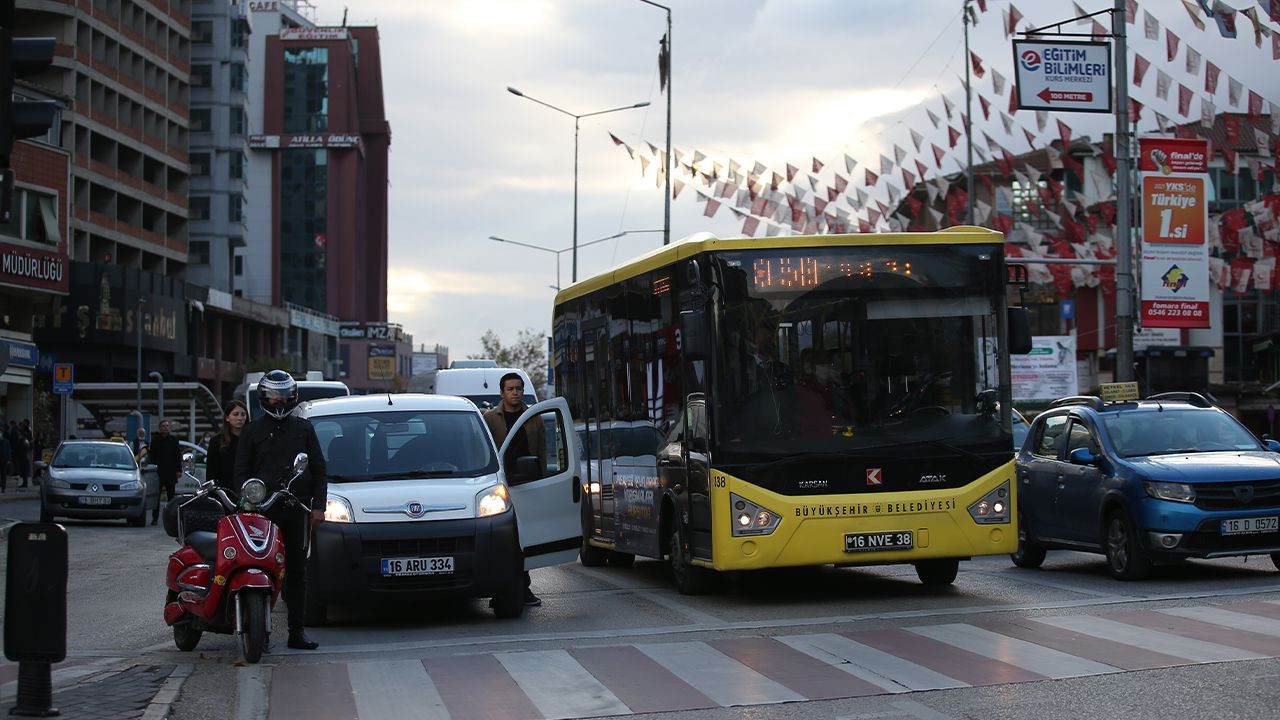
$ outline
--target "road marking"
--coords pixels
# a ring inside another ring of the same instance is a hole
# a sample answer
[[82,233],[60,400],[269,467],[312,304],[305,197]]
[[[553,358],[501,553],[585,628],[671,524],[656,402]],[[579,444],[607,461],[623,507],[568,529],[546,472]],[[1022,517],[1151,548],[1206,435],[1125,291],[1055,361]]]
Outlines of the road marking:
[[268,698],[272,675],[272,667],[255,664],[236,668],[237,698],[235,720],[266,720],[269,707]]
[[723,707],[803,701],[804,697],[701,642],[677,642],[666,644],[643,644],[635,647]]
[[989,658],[901,629],[883,629],[842,633],[853,640],[910,661],[965,683],[973,685],[1000,684],[1048,679],[1044,675],[1013,665]]
[[450,715],[432,680],[419,660],[348,663],[347,668],[358,716],[362,718],[396,718],[400,720],[448,720]]
[[1120,672],[1119,668],[1079,657],[1033,643],[966,624],[945,624],[910,628],[906,630],[990,658],[1026,669],[1056,679]]
[[592,675],[565,650],[548,650],[496,654],[495,656],[511,677],[546,718],[570,718],[628,714],[633,712]]
[[1280,637],[1280,620],[1269,619],[1260,616],[1237,612],[1218,607],[1179,607],[1162,609],[1158,611],[1167,614],[1210,623],[1248,632]]
[[774,638],[799,651],[825,661],[861,679],[884,688],[887,692],[896,693],[912,690],[926,690],[967,687],[967,683],[835,633],[818,633]]
[[1183,637],[1155,630],[1143,628],[1099,617],[1075,616],[1033,618],[1033,621],[1105,639],[1111,640],[1202,663],[1266,658],[1267,656],[1217,644]]

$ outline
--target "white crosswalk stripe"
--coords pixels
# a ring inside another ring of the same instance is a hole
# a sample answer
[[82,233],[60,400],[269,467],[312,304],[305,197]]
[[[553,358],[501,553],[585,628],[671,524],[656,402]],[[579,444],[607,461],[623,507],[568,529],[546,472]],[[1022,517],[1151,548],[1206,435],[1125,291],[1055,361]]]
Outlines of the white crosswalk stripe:
[[448,720],[450,715],[420,660],[350,663],[347,669],[359,718],[396,718],[402,720]]
[[1216,662],[1252,659],[1262,659],[1262,655],[1218,644],[1188,638],[1173,634],[1135,626],[1102,618],[1081,615],[1077,616],[1035,618],[1034,621],[1108,640],[1119,642],[1196,662]]
[[546,718],[570,718],[626,714],[632,713],[611,691],[598,681],[567,652],[562,650],[497,653],[496,658],[522,690]]
[[780,637],[774,638],[799,651],[826,662],[857,677],[894,693],[912,690],[925,690],[964,687],[968,684],[912,662],[833,633],[823,633]]
[[1161,609],[1160,612],[1170,615],[1265,635],[1280,637],[1280,620],[1214,607],[1178,607]]
[[802,696],[701,642],[682,642],[680,643],[635,645],[639,650],[720,705],[727,706],[765,704],[806,700]]
[[1003,635],[970,625],[957,623],[910,628],[911,632],[996,660],[1057,679],[1120,672],[1119,668],[1072,655],[1016,638]]

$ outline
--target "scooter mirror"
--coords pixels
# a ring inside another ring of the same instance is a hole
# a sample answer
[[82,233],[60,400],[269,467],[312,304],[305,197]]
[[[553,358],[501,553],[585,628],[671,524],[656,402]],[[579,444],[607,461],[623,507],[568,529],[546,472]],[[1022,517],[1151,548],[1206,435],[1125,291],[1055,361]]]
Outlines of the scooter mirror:
[[187,452],[182,455],[182,467],[185,472],[190,473],[194,470],[195,465],[194,454],[190,452]]
[[299,475],[305,472],[309,463],[309,458],[306,452],[296,454],[293,466],[294,475]]

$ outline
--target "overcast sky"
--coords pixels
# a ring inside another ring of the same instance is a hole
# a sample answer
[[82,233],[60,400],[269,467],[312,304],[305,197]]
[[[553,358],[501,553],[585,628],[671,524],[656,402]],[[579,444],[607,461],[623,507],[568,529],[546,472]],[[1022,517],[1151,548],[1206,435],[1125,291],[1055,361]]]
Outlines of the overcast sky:
[[[454,360],[480,351],[479,337],[489,328],[511,341],[523,327],[549,331],[557,255],[490,241],[491,235],[559,250],[572,246],[574,119],[506,92],[508,86],[579,115],[647,101],[652,105],[581,120],[577,232],[580,244],[624,231],[661,229],[664,195],[649,172],[609,139],[609,132],[646,155],[645,141],[664,146],[666,98],[659,90],[656,57],[666,21],[664,11],[636,0],[316,0],[318,22],[337,25],[349,4],[349,25],[376,23],[380,28],[386,109],[392,130],[390,169],[389,320],[402,324],[418,344],[447,344]],[[819,180],[829,185],[832,171],[844,172],[844,154],[858,159],[853,186],[861,186],[866,165],[877,171],[882,152],[892,158],[895,144],[916,156],[909,127],[946,149],[946,127],[934,129],[924,109],[943,117],[943,93],[963,111],[962,0],[668,0],[673,12],[673,146],[750,166],[756,160],[780,172],[788,162],[808,172],[814,155],[827,165]],[[1211,20],[1205,31],[1196,30],[1180,0],[1139,0],[1161,24],[1158,42],[1143,38],[1142,14],[1129,28],[1130,46],[1153,64],[1136,98],[1177,121],[1178,81],[1197,91],[1190,114],[1197,119],[1205,81],[1185,71],[1186,44],[1224,71],[1213,103],[1227,107],[1227,74],[1280,104],[1268,38],[1257,50],[1250,21],[1239,17],[1240,39],[1222,39]],[[993,93],[991,68],[1013,80],[1012,51],[1000,25],[1010,0],[989,0],[970,41],[988,71],[973,87],[993,102],[991,121],[984,121],[975,96],[975,126],[1016,154],[1029,149],[1020,127],[1034,131],[1043,144],[1057,136],[1056,117],[1095,140],[1115,126],[1111,115],[1054,114],[1039,133],[1033,112],[1021,111],[1009,136],[994,111],[1007,108],[1008,96]],[[706,230],[725,237],[742,235],[742,223],[725,206],[709,219],[690,185],[672,204],[671,239]],[[661,232],[631,234],[579,250],[580,280],[662,244]],[[1013,3],[1026,17],[1019,30],[1072,18],[1071,0],[1020,0]],[[1175,80],[1167,102],[1155,99],[1155,69],[1162,68]],[[1166,26],[1184,41],[1174,61],[1166,64]],[[559,253],[562,285],[570,284],[571,252]],[[1112,5],[1108,0],[1077,0],[1087,13]],[[933,156],[927,143],[918,157],[932,168]],[[1148,111],[1139,129],[1155,128],[1155,117]],[[887,201],[883,182],[871,194]],[[1253,0],[1233,0],[1242,9]]]

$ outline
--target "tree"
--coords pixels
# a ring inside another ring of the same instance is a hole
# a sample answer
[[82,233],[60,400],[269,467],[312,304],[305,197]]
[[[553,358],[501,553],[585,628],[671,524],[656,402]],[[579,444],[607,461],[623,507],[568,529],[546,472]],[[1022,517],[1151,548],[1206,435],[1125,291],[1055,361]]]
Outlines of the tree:
[[534,390],[539,398],[544,397],[548,365],[545,335],[532,327],[519,331],[515,341],[512,345],[504,347],[498,335],[491,329],[486,331],[481,338],[482,354],[467,356],[472,359],[488,358],[495,360],[499,367],[522,368],[529,376],[534,385]]

